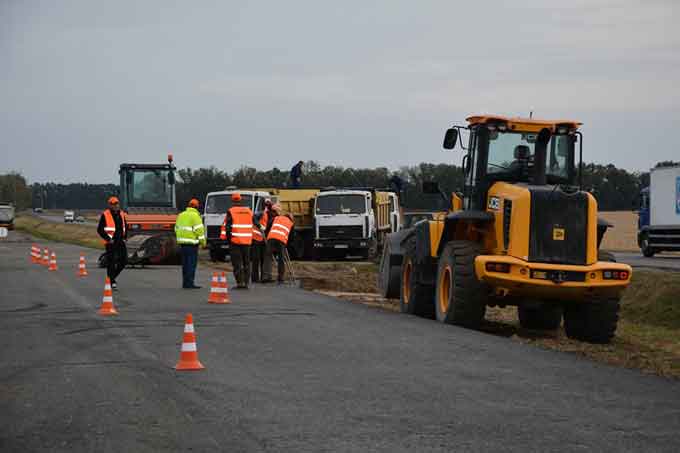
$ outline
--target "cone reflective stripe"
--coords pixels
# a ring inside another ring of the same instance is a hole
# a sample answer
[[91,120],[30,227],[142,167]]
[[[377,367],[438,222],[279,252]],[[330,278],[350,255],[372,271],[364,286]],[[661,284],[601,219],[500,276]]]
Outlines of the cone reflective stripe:
[[189,371],[194,370],[201,370],[205,368],[198,359],[197,347],[192,314],[187,314],[185,321],[183,340],[180,353],[180,358],[175,367],[175,369],[180,371],[183,370]]
[[78,268],[78,273],[77,275],[81,277],[87,276],[88,274],[85,263],[85,258],[81,253]]
[[41,263],[42,264],[46,266],[50,265],[49,264],[49,250],[46,248],[44,248],[43,253],[43,257]]
[[48,269],[50,271],[56,271],[58,270],[56,258],[56,254],[53,252],[52,252],[50,261]]
[[222,297],[222,303],[231,303],[228,291],[227,279],[225,273],[226,272],[222,272],[220,279],[220,290]]
[[218,303],[219,301],[219,292],[217,291],[219,287],[219,280],[218,273],[214,271],[212,278],[210,292],[208,300],[209,303]]
[[102,300],[102,304],[98,312],[101,315],[107,316],[112,315],[117,315],[118,313],[113,305],[113,301],[111,285],[109,277],[106,277],[104,291]]
[[38,246],[34,244],[33,243],[31,250],[31,262],[34,263],[40,263],[40,250]]

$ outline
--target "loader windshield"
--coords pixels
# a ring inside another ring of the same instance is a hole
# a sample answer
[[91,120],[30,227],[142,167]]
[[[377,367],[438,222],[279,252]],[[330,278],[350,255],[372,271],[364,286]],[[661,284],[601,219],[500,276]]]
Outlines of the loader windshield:
[[[493,179],[517,182],[532,182],[536,169],[534,164],[537,134],[533,133],[509,132],[503,132],[493,131],[489,137],[489,147],[486,174]],[[569,135],[553,135],[548,143],[545,169],[546,179],[549,184],[573,183],[574,175],[574,164],[573,141]]]

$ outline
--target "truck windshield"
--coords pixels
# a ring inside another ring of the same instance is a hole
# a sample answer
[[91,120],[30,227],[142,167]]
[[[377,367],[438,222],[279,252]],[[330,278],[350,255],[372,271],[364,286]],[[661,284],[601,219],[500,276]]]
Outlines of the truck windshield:
[[328,195],[324,196],[318,196],[316,200],[316,214],[362,214],[366,212],[366,199],[364,195]]
[[[490,134],[487,167],[487,175],[503,180],[529,182],[533,175],[533,167],[537,134],[533,133],[513,133],[509,132],[501,133],[495,131]],[[546,166],[546,179],[549,184],[571,183],[574,177],[574,167],[573,142],[570,136],[564,135],[553,135],[547,147]]]
[[4,222],[8,222],[14,219],[14,208],[10,207],[0,207],[0,221]]
[[131,170],[131,182],[128,187],[129,201],[129,205],[134,206],[172,206],[173,198],[173,188],[169,176],[170,170],[154,169],[155,170]]
[[[227,210],[233,206],[231,198],[231,194],[222,194],[218,195],[212,195],[207,198],[205,210],[205,214],[226,214]],[[249,207],[252,207],[252,196],[242,194],[242,205]]]

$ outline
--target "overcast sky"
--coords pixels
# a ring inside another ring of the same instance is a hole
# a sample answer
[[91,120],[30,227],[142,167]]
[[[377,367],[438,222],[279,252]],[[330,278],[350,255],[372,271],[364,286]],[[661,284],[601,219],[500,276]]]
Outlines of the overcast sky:
[[463,123],[467,115],[481,112],[526,116],[532,108],[536,117],[577,119],[583,122],[585,159],[643,171],[658,161],[680,158],[680,1],[588,0],[553,1],[541,0],[456,2],[452,1],[188,1],[0,0],[0,173],[18,170],[32,182],[116,182],[119,162],[162,162],[171,151],[179,168],[213,166],[230,171],[242,166],[289,169],[295,161],[313,159],[324,165],[396,168],[421,162],[460,163],[461,153],[442,151],[442,136],[449,123]]

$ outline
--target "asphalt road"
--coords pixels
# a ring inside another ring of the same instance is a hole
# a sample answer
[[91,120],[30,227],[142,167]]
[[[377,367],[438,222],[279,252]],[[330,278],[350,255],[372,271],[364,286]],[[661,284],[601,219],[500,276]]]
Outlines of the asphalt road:
[[[223,451],[227,452],[378,451],[539,451],[680,451],[680,383],[592,362],[573,355],[540,349],[502,338],[350,303],[288,287],[257,286],[249,292],[231,291],[232,305],[207,305],[207,290],[179,290],[179,269],[173,267],[127,270],[119,279],[121,290],[113,295],[121,316],[103,319],[96,314],[102,295],[104,273],[90,265],[90,276],[80,280],[74,275],[79,252],[84,252],[92,265],[98,253],[66,244],[53,245],[61,268],[55,273],[28,262],[30,244],[14,233],[0,244],[0,364],[0,451]],[[179,355],[185,313],[194,314],[199,355],[206,371],[178,373],[172,369]],[[207,283],[209,271],[201,268],[198,280]]]
[[662,253],[650,258],[645,257],[640,253],[616,252],[615,254],[617,261],[629,264],[634,268],[646,268],[669,271],[680,271],[680,254],[674,253]]
[[[40,213],[32,212],[32,215],[40,218],[47,221],[57,223],[67,223],[64,220],[63,214],[59,215],[55,214],[45,213],[46,212]],[[82,224],[91,225],[97,225],[97,222],[85,219],[85,222],[75,222],[75,224],[84,225]]]

